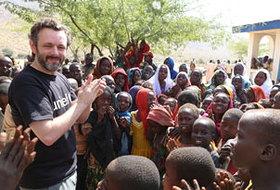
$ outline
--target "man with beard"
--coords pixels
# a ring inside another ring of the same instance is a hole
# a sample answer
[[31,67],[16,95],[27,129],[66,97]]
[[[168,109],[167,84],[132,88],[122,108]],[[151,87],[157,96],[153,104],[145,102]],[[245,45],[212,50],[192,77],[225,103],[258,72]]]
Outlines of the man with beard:
[[30,37],[30,45],[32,52],[35,56],[34,62],[23,70],[12,82],[9,91],[9,103],[11,107],[13,119],[17,125],[22,125],[24,129],[28,127],[32,129],[31,137],[37,136],[39,140],[35,148],[36,156],[33,163],[26,168],[19,185],[22,190],[31,189],[46,189],[75,190],[76,178],[76,143],[74,131],[72,126],[75,122],[79,123],[83,123],[88,117],[92,103],[96,97],[103,93],[106,84],[101,80],[93,80],[90,74],[86,83],[81,88],[77,96],[71,90],[69,82],[62,74],[56,71],[61,67],[66,55],[66,51],[70,44],[70,35],[67,28],[52,19],[46,18],[35,23],[31,29]]

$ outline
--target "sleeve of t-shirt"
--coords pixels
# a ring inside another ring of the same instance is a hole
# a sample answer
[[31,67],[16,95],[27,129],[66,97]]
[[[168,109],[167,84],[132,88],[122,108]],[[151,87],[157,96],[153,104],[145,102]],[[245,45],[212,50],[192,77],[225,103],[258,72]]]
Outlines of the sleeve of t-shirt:
[[33,122],[34,121],[53,119],[53,108],[51,104],[50,100],[48,96],[47,90],[43,90],[39,85],[33,84],[24,84],[18,83],[15,87],[14,95],[13,93],[13,98],[14,106],[16,106],[23,121],[25,126],[26,126]]

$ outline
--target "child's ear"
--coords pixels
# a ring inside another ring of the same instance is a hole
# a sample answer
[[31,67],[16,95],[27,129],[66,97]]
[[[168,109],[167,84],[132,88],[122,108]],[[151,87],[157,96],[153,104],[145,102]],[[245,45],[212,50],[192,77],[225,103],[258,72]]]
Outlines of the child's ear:
[[264,161],[270,161],[276,159],[277,155],[277,149],[275,145],[271,144],[266,144],[268,145],[264,145],[262,152],[260,156],[260,159]]

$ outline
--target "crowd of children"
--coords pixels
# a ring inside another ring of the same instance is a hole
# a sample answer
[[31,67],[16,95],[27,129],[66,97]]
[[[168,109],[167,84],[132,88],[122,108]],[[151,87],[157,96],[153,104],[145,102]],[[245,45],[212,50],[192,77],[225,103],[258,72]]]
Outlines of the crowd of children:
[[[242,62],[235,63],[231,72],[222,64],[216,64],[212,75],[207,84],[202,83],[203,72],[195,68],[195,63],[191,62],[190,67],[186,64],[176,65],[173,59],[169,57],[164,60],[162,64],[157,65],[152,61],[153,55],[146,41],[142,41],[139,49],[132,50],[126,57],[125,67],[116,67],[110,57],[102,57],[98,59],[94,69],[90,67],[82,72],[81,65],[77,64],[63,67],[62,71],[69,80],[73,89],[77,93],[85,78],[84,73],[91,73],[94,79],[102,79],[106,81],[106,87],[102,94],[92,103],[92,110],[86,122],[74,126],[77,144],[77,190],[91,189],[106,190],[115,189],[119,190],[144,189],[151,190],[199,189],[198,185],[207,189],[279,189],[280,185],[278,178],[280,151],[280,125],[278,117],[280,106],[280,85],[272,83],[269,71],[259,68],[251,80],[246,74],[246,67]],[[133,61],[135,51],[138,51],[137,61]],[[179,72],[175,71],[174,65],[179,66]],[[0,83],[0,90],[6,88]]]

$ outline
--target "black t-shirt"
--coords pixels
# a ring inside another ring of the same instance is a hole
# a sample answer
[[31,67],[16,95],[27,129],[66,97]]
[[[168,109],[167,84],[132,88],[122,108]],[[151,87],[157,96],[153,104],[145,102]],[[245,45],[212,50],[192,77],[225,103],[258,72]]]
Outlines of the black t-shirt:
[[[30,66],[27,66],[12,82],[9,91],[9,103],[11,107],[13,119],[17,125],[23,125],[24,128],[27,128],[29,124],[36,121],[52,119],[66,112],[71,106],[71,101],[77,98],[71,90],[70,85],[65,77],[60,73],[53,75],[48,75],[37,70]],[[46,146],[39,140],[35,148],[36,154],[35,160],[24,171],[20,184],[23,188],[43,188],[57,184],[71,175],[76,169],[76,141],[73,128],[71,128],[51,146]],[[31,133],[31,138],[35,136],[34,133]]]

